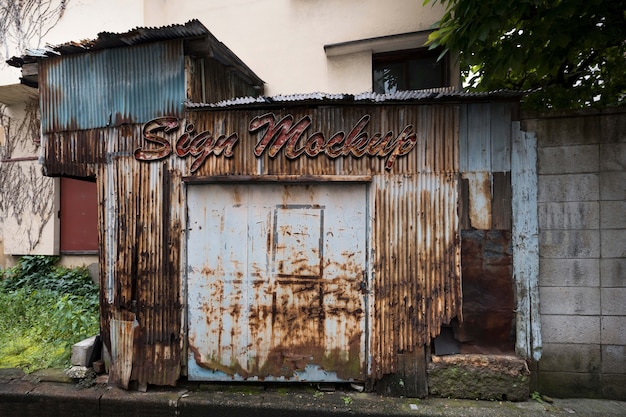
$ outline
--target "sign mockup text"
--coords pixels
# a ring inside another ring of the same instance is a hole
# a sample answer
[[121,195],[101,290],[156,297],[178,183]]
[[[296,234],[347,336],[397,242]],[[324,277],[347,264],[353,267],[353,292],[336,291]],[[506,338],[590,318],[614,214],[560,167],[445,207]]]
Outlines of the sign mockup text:
[[[384,134],[379,132],[370,134],[366,130],[371,116],[365,115],[347,132],[341,131],[328,135],[318,131],[308,133],[313,120],[308,115],[296,120],[289,114],[279,119],[271,112],[251,119],[248,129],[250,134],[257,134],[258,138],[254,151],[255,156],[262,157],[265,153],[272,158],[277,157],[281,151],[286,158],[293,160],[305,155],[314,158],[322,154],[331,159],[349,156],[359,158],[364,156],[385,158],[385,169],[391,169],[396,159],[409,153],[415,145],[417,140],[413,125],[408,125],[397,134],[391,131]],[[180,119],[165,116],[153,119],[144,125],[142,132],[146,145],[135,150],[134,155],[138,161],[151,161],[163,159],[174,153],[181,158],[191,157],[190,173],[196,172],[210,155],[228,157],[233,157],[240,136],[236,133],[217,135],[208,131],[197,132],[193,124],[185,122],[182,127]],[[171,142],[163,134],[175,137]]]

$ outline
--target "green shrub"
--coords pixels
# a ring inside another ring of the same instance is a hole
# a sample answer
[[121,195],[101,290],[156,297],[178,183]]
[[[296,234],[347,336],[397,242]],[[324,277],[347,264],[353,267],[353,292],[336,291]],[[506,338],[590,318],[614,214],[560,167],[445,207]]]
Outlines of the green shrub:
[[75,268],[71,269],[54,266],[59,258],[40,256],[25,256],[20,259],[15,267],[1,271],[0,292],[0,367],[17,367],[29,372],[43,368],[67,366],[71,355],[71,346],[75,343],[99,332],[99,317],[98,290],[85,268]]

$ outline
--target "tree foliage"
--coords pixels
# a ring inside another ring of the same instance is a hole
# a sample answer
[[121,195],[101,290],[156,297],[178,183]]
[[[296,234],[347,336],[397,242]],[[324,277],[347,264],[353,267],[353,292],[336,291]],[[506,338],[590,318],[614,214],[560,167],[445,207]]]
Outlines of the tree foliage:
[[622,0],[425,0],[425,4],[441,2],[446,12],[429,38],[431,48],[443,46],[445,52],[458,53],[463,76],[472,88],[482,90],[511,89],[532,91],[525,100],[528,107],[540,109],[553,108],[579,108],[591,106],[611,106],[624,104],[626,99],[626,7]]

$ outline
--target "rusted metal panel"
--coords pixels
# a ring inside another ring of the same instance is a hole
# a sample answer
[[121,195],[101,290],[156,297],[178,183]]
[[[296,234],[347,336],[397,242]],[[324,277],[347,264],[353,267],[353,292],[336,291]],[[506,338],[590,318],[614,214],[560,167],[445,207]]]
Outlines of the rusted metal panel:
[[[132,152],[139,144],[141,128],[139,124],[129,131],[118,128],[116,137],[109,138],[107,149],[108,164],[99,166],[100,220],[101,254],[101,302],[103,339],[111,349],[116,342],[111,325],[111,317],[122,316],[136,323],[134,345],[118,347],[132,350],[122,354],[133,358],[129,378],[147,384],[174,385],[180,376],[182,339],[181,270],[182,220],[184,211],[182,192],[183,182],[172,161],[163,161],[158,164],[143,164],[132,158]],[[110,382],[124,385],[125,381],[116,376]]]
[[397,352],[413,352],[438,335],[442,324],[448,324],[454,316],[461,318],[460,255],[457,207],[457,174],[452,173],[426,173],[414,176],[400,176],[396,177],[376,176],[374,182],[375,197],[373,237],[374,259],[374,279],[373,288],[375,301],[371,353],[373,357],[372,372],[374,378],[397,371]]
[[40,98],[42,133],[82,130],[137,123],[143,123],[162,114],[181,115],[183,109],[182,104],[185,98],[185,81],[182,40],[173,40],[166,42],[153,43],[125,48],[107,49],[86,54],[72,55],[42,60],[40,64]]
[[510,230],[463,230],[461,244],[463,304],[463,323],[455,327],[454,334],[457,341],[461,342],[460,353],[513,354],[515,342],[514,337],[515,305],[514,288],[512,280],[512,263],[511,234]]
[[362,380],[366,379],[366,327],[367,247],[366,186],[362,184],[281,185],[277,184],[194,185],[188,189],[188,223],[189,378],[196,380],[337,381]]
[[111,365],[109,375],[111,379],[125,388],[128,388],[128,384],[131,376],[133,360],[135,331],[138,325],[135,320],[125,320],[118,318],[113,318],[110,320],[111,354]]
[[105,129],[94,129],[79,131],[42,134],[41,151],[43,155],[43,164],[45,175],[54,176],[95,177],[98,164],[106,163],[107,157],[106,148],[108,138],[116,132]]
[[469,194],[468,195],[469,199],[468,203],[468,213],[470,228],[486,230],[491,229],[492,219],[492,177],[490,172],[470,172],[462,173],[462,178],[467,181]]

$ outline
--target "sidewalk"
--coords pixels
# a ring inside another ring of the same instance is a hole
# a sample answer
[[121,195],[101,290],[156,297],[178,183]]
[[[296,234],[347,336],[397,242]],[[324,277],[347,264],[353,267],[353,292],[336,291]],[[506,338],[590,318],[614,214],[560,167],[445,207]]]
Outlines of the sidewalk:
[[538,402],[530,399],[524,403],[476,401],[432,398],[422,400],[405,398],[383,397],[373,393],[360,393],[347,386],[338,386],[334,392],[320,392],[311,384],[234,384],[182,383],[177,387],[165,388],[149,387],[147,392],[128,391],[103,384],[96,384],[86,387],[84,383],[77,383],[58,374],[38,374],[26,376],[20,371],[0,369],[0,416],[6,417],[57,416],[151,416],[235,416],[239,417],[290,416],[306,417],[321,416],[406,416],[416,417],[435,416],[496,417],[500,416],[513,417],[548,416],[601,417],[626,416],[626,402],[606,400],[578,399],[554,399],[552,404]]

